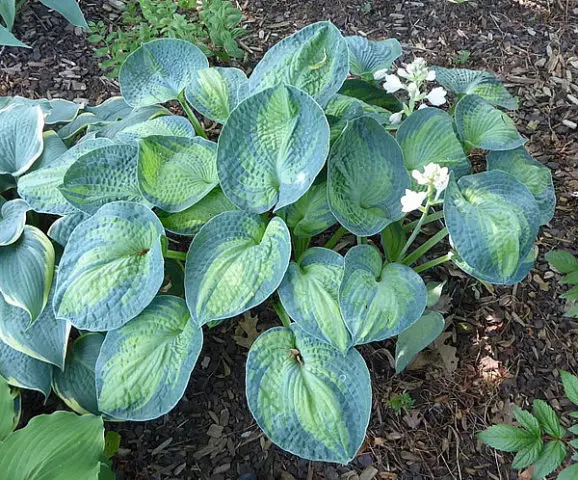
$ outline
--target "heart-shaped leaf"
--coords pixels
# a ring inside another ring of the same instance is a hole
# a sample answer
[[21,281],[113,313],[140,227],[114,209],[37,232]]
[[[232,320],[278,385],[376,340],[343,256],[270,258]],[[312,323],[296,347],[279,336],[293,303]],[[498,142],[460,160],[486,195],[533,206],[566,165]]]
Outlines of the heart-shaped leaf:
[[421,277],[410,268],[399,263],[388,263],[384,264],[377,249],[367,245],[360,245],[349,250],[345,257],[345,270],[339,293],[339,301],[343,317],[356,345],[384,340],[399,334],[419,320],[425,310],[427,301],[427,289]]
[[262,213],[273,208],[277,210],[298,200],[309,188],[325,163],[329,146],[329,126],[322,109],[308,94],[294,87],[283,85],[260,92],[246,99],[232,113],[219,138],[217,165],[222,188],[226,196],[239,207],[257,213]]
[[217,144],[199,137],[192,138],[178,137],[152,136],[140,140],[138,158],[138,179],[140,188],[145,198],[154,205],[168,212],[181,212],[198,202],[212,190],[219,182],[217,175],[216,160]]
[[93,216],[80,224],[71,234],[60,263],[54,302],[54,308],[58,318],[68,319],[76,328],[92,331],[117,329],[136,316],[152,301],[162,284],[164,276],[164,263],[162,255],[161,240],[164,230],[158,218],[144,206],[129,202],[114,202],[101,207]]
[[[52,368],[50,364],[40,361],[14,349],[1,341],[0,342],[0,374],[11,386],[33,390],[37,391],[43,394],[45,398],[48,397],[51,388]],[[0,464],[3,458],[0,455]]]
[[331,211],[340,223],[351,232],[361,236],[375,235],[389,224],[402,218],[401,197],[410,184],[409,174],[405,168],[401,149],[393,137],[388,133],[372,118],[360,118],[351,122],[332,146],[328,162],[328,197]]
[[207,58],[198,47],[188,41],[165,38],[145,43],[127,57],[120,70],[119,79],[121,93],[127,103],[136,107],[152,105],[177,99],[184,90],[193,80],[195,73],[199,70],[209,67]]
[[273,218],[268,224],[259,216],[240,211],[230,211],[218,215],[205,224],[194,238],[187,255],[185,280],[186,300],[194,321],[201,326],[211,321],[229,318],[244,312],[260,304],[277,289],[288,267],[291,250],[291,244],[289,232],[283,220],[278,217]]
[[526,264],[540,225],[540,218],[538,206],[530,191],[521,183],[512,176],[499,170],[490,171],[463,177],[457,181],[451,179],[445,193],[444,206],[445,219],[452,243],[459,256],[469,267],[467,271],[477,278],[493,283],[504,284],[517,283],[518,272],[521,264]]
[[351,337],[341,315],[338,296],[344,268],[344,259],[339,253],[323,248],[315,247],[304,252],[297,263],[291,262],[278,291],[283,306],[289,315],[302,330],[320,340],[329,343],[345,354],[351,345]]
[[26,220],[26,212],[31,209],[25,200],[17,199],[6,201],[0,196],[0,247],[12,244],[17,240],[23,232]]
[[255,68],[249,80],[249,88],[252,93],[281,84],[291,85],[302,89],[314,98],[321,105],[325,105],[334,94],[339,90],[347,76],[349,68],[349,58],[347,44],[338,29],[331,22],[319,22],[308,26],[294,34],[284,39],[269,50]]
[[63,247],[65,247],[72,232],[81,222],[89,218],[89,215],[83,212],[77,212],[60,218],[51,225],[47,233],[48,236]]
[[252,346],[248,356],[246,388],[248,405],[259,426],[271,440],[285,450],[306,459],[346,464],[353,459],[364,441],[371,410],[371,384],[368,370],[362,357],[355,349],[350,349],[345,356],[338,350],[303,333],[296,327],[271,329],[259,336]]
[[183,117],[171,115],[172,116],[163,116],[132,125],[125,128],[117,133],[115,139],[123,143],[137,142],[142,138],[153,136],[183,137],[192,138],[196,135],[193,127],[189,121]]
[[390,68],[393,62],[402,55],[402,47],[398,40],[394,39],[390,39],[378,41],[373,41],[361,36],[349,36],[345,37],[349,51],[349,72],[354,75],[361,76],[365,74],[369,74],[373,75],[376,71]]

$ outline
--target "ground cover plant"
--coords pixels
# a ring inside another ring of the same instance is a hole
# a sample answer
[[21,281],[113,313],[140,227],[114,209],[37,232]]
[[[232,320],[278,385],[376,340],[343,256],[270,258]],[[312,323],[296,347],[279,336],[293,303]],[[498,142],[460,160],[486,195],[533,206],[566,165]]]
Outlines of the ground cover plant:
[[[304,458],[346,463],[355,457],[364,440],[372,403],[369,370],[355,346],[397,337],[396,369],[401,372],[417,353],[437,338],[446,325],[441,314],[432,310],[437,288],[423,281],[422,273],[449,260],[480,281],[508,285],[520,282],[532,268],[536,253],[534,242],[540,226],[551,219],[555,202],[550,171],[530,158],[512,120],[499,108],[516,108],[516,101],[490,73],[461,69],[429,68],[422,59],[414,59],[393,73],[388,70],[402,52],[397,40],[374,42],[361,37],[343,37],[331,23],[321,21],[302,30],[271,48],[249,78],[237,68],[210,68],[206,57],[194,44],[172,38],[145,44],[127,58],[119,74],[122,96],[91,108],[66,102],[7,99],[0,113],[0,172],[7,193],[1,216],[6,236],[0,249],[1,334],[0,373],[14,386],[37,389],[47,395],[51,388],[74,410],[118,420],[149,420],[169,412],[182,396],[202,347],[203,326],[211,327],[267,302],[277,311],[281,326],[262,333],[252,345],[247,361],[247,400],[253,416],[268,437],[282,448]],[[26,210],[62,217],[51,223],[48,234],[24,221]],[[474,173],[468,154],[487,152],[485,170]],[[343,255],[336,250],[347,231],[357,236],[357,243]],[[162,103],[178,101],[188,118],[173,115]],[[425,224],[439,227],[431,238],[416,242]],[[450,94],[456,101],[448,112],[440,108]],[[437,253],[448,236],[452,250]],[[223,127],[204,129],[210,122]]]

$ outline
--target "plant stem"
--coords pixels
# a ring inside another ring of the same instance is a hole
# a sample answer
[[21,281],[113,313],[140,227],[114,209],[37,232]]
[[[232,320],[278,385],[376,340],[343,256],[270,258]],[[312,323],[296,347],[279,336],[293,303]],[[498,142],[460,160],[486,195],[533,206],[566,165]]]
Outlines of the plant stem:
[[[426,216],[426,218],[423,224],[423,225],[428,224],[441,219],[445,216],[442,210],[440,210]],[[408,231],[412,229],[417,225],[418,221],[418,220],[409,223],[403,226],[404,231]]]
[[367,237],[357,236],[356,235],[357,245],[366,245],[368,244]]
[[291,325],[291,321],[289,316],[279,300],[274,302],[273,306],[275,311],[279,317],[284,327],[289,328]]
[[311,238],[312,237],[294,237],[293,241],[294,245],[294,254],[295,260],[299,260],[302,254],[306,251],[309,246]]
[[427,262],[421,265],[419,265],[413,268],[416,273],[420,273],[429,269],[447,262],[451,260],[453,256],[451,252],[450,253]]
[[339,227],[336,231],[325,244],[324,247],[328,249],[332,249],[336,246],[338,242],[347,232],[347,230],[343,227]]
[[410,236],[406,242],[404,246],[400,252],[397,259],[399,260],[404,258],[408,250],[420,232],[423,225],[426,219],[429,208],[429,200],[425,206],[422,214]]
[[442,229],[416,249],[411,253],[405,257],[402,261],[405,265],[410,265],[414,263],[426,253],[439,243],[448,235],[448,231],[446,227]]
[[164,253],[164,257],[168,259],[173,259],[183,261],[187,260],[186,259],[186,252],[182,252],[178,251],[170,250],[167,249]]
[[184,93],[178,96],[178,100],[186,115],[189,120],[193,126],[195,130],[196,134],[206,139],[208,138],[201,124],[192,110],[184,97]]

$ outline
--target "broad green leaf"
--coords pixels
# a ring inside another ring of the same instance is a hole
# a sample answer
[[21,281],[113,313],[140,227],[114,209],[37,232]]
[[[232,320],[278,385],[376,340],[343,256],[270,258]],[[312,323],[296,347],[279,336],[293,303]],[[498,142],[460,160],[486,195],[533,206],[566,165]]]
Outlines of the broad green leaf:
[[11,305],[24,309],[28,314],[31,321],[35,320],[44,308],[47,302],[54,272],[55,253],[51,242],[41,230],[31,226],[25,226],[22,234],[17,241],[7,246],[0,248],[0,292],[4,296],[4,300]]
[[43,139],[42,132],[44,124],[42,111],[39,106],[13,105],[0,111],[0,174],[9,174],[15,176],[21,175],[29,169],[42,152],[43,146]]
[[491,447],[506,452],[515,452],[534,444],[536,440],[535,436],[529,432],[520,428],[508,425],[495,425],[490,427],[478,434],[478,438]]
[[84,154],[69,167],[64,176],[63,182],[59,189],[66,200],[79,210],[92,214],[102,206],[108,203],[123,200],[148,205],[139,189],[137,175],[138,147],[131,145],[109,145],[92,150]]
[[183,211],[198,202],[210,192],[219,182],[216,165],[217,144],[199,137],[192,138],[160,136],[152,136],[140,140],[138,156],[138,180],[141,191],[146,199],[154,205],[166,211],[174,213]]
[[538,205],[540,224],[545,225],[553,218],[555,210],[556,198],[550,169],[546,167],[531,157],[523,146],[516,149],[505,151],[494,151],[489,153],[486,158],[488,171],[500,170],[510,174],[526,186],[533,195]]
[[58,98],[56,99],[49,100],[49,104],[51,108],[44,122],[48,125],[52,125],[60,123],[67,123],[73,121],[82,107],[82,104],[63,99]]
[[512,465],[512,470],[519,470],[524,469],[528,467],[534,463],[539,457],[544,447],[544,443],[541,437],[537,437],[533,443],[520,449],[515,456]]
[[198,202],[181,212],[175,213],[171,213],[160,211],[156,212],[163,225],[168,231],[181,235],[190,236],[196,235],[202,226],[215,216],[221,213],[228,211],[237,210],[237,207],[227,199],[220,188],[216,187]]
[[362,245],[351,248],[346,254],[344,274],[339,293],[339,301],[342,315],[356,345],[383,340],[390,338],[403,332],[420,319],[426,307],[427,291],[424,283],[420,276],[407,266],[396,263],[383,263],[379,251],[372,246]]
[[275,217],[267,224],[262,217],[241,211],[229,211],[216,216],[204,225],[194,239],[187,254],[185,284],[187,304],[194,320],[200,326],[212,321],[229,318],[244,312],[260,304],[277,289],[288,267],[291,250],[290,234],[282,218]]
[[[100,469],[99,473],[98,480],[117,480],[117,478],[112,468],[109,464],[102,462],[100,464]],[[114,433],[112,432],[108,432],[107,434],[110,433]]]
[[104,449],[104,425],[101,417],[90,415],[79,416],[71,412],[58,411],[49,415],[40,415],[30,420],[26,427],[14,433],[0,445],[0,470],[7,479],[16,480],[96,480],[100,467],[99,459]]
[[111,122],[92,123],[87,126],[87,134],[93,134],[97,137],[102,137],[116,140],[119,133],[130,127],[134,127],[155,118],[159,116],[167,116],[170,112],[163,107],[158,105],[152,105],[154,106],[149,106],[134,108],[129,114],[117,121]]
[[541,438],[542,434],[542,429],[539,422],[537,418],[527,411],[523,410],[516,406],[514,406],[513,411],[516,419],[520,424],[523,427],[531,433],[537,438]]
[[207,59],[198,47],[187,41],[169,38],[164,38],[145,43],[127,57],[120,70],[119,79],[121,93],[127,103],[136,107],[152,105],[177,99],[192,81],[197,71],[209,67]]
[[164,231],[158,218],[146,207],[130,202],[114,202],[101,207],[93,216],[80,224],[71,234],[60,263],[53,307],[58,318],[68,319],[76,328],[92,331],[117,329],[136,316],[152,301],[162,284],[164,275],[164,264],[162,256],[161,241]]
[[396,138],[401,147],[406,167],[409,171],[416,170],[422,171],[425,166],[430,163],[436,163],[443,167],[448,167],[458,178],[471,172],[471,165],[459,141],[454,132],[452,119],[445,111],[431,107],[413,112],[399,127]]
[[[69,149],[64,142],[56,132],[52,130],[43,132],[43,141],[44,147],[42,153],[29,170],[26,175],[27,175],[39,169],[44,168],[49,166]],[[23,178],[22,176],[19,181]]]
[[545,258],[553,267],[561,273],[565,274],[574,272],[578,270],[578,258],[577,258],[569,252],[561,250],[554,250],[546,253]]
[[518,132],[512,119],[477,95],[467,95],[460,100],[455,108],[455,120],[458,134],[461,140],[474,147],[489,150],[510,150],[522,146],[526,141]]
[[374,120],[369,118],[360,118],[348,124],[344,132],[333,144],[328,161],[328,198],[332,213],[343,226],[356,235],[371,236],[381,231],[389,224],[402,218],[401,200],[404,190],[410,186],[409,176],[404,166],[402,152],[395,139]]
[[557,480],[576,480],[578,477],[578,464],[574,464],[570,466],[561,471],[557,478]]
[[422,315],[420,319],[408,328],[400,333],[397,340],[396,345],[395,363],[396,373],[400,373],[412,362],[416,355],[436,340],[441,334],[445,327],[445,322],[443,317],[439,312],[431,311],[427,311]]
[[192,138],[196,136],[193,126],[186,118],[178,116],[162,116],[156,118],[132,125],[125,128],[117,133],[115,139],[123,143],[138,142],[141,138],[145,138],[151,136],[158,136],[183,137]]
[[426,282],[427,294],[427,308],[431,308],[436,306],[440,300],[446,281],[441,282]]
[[84,16],[76,0],[40,0],[40,2],[49,8],[54,10],[59,13],[74,26],[88,28],[88,25]]
[[2,25],[0,25],[0,46],[16,47],[31,48],[29,45],[25,44],[17,39],[11,32]]
[[3,20],[8,30],[12,30],[16,13],[16,0],[0,0],[0,16]]
[[104,123],[104,121],[92,113],[84,112],[79,115],[71,122],[63,126],[58,131],[58,135],[64,140],[70,140],[75,136],[85,131],[89,125],[98,124]]
[[457,182],[452,178],[445,192],[444,207],[445,221],[454,247],[462,261],[455,259],[458,266],[477,278],[491,283],[504,284],[518,283],[528,273],[533,261],[533,243],[537,235],[539,227],[538,207],[534,198],[527,188],[512,176],[498,170],[463,177]]
[[561,284],[568,284],[573,285],[578,284],[578,271],[574,271],[563,277],[560,281]]
[[329,127],[323,111],[315,101],[303,91],[291,86],[282,85],[258,93],[244,100],[233,112],[225,125],[219,138],[217,158],[218,173],[222,188],[226,196],[239,207],[257,213],[262,213],[273,208],[277,210],[296,201],[306,193],[325,163],[329,146]]
[[53,368],[53,375],[52,386],[55,392],[69,408],[80,414],[92,413],[96,415],[101,414],[98,408],[95,378],[95,367],[105,336],[99,333],[88,333],[77,338],[71,345],[66,357],[66,362],[63,370]]
[[[35,390],[43,394],[45,398],[48,397],[51,387],[52,369],[51,365],[33,358],[15,349],[0,341],[0,376],[4,378],[11,386],[33,390]],[[0,454],[0,465],[3,457]]]
[[544,431],[553,437],[559,439],[563,437],[565,433],[565,429],[561,425],[558,416],[549,404],[542,400],[537,399],[533,401],[533,414],[538,420]]
[[567,447],[562,441],[557,440],[548,442],[539,457],[534,464],[534,470],[532,476],[532,480],[542,480],[559,467],[565,459],[567,454]]
[[11,393],[10,387],[4,378],[0,376],[0,443],[14,430],[15,404],[14,398]]
[[578,377],[575,376],[566,371],[562,370],[560,373],[566,397],[570,400],[573,404],[578,406]]
[[353,348],[345,355],[331,346],[304,334],[296,327],[271,329],[259,336],[252,346],[247,359],[247,376],[246,385],[248,406],[259,426],[272,441],[285,450],[306,459],[346,464],[352,460],[363,443],[371,411],[371,384],[368,371],[362,356]]
[[327,183],[324,181],[317,184],[313,184],[309,189],[298,201],[279,210],[278,214],[283,218],[294,235],[298,237],[311,237],[319,234],[335,224],[336,220],[329,208],[327,197]]
[[[388,124],[391,112],[381,107],[368,104],[358,99],[344,95],[336,94],[329,102],[325,108],[325,112],[329,119],[334,130],[341,126],[344,126],[339,130],[342,131],[346,124],[346,121],[353,120],[362,117],[368,117],[372,118],[382,125]],[[342,120],[337,122],[334,120]]]
[[297,262],[291,262],[278,291],[281,303],[289,315],[304,332],[322,341],[330,344],[335,348],[345,354],[351,345],[351,337],[341,315],[338,296],[344,268],[344,259],[339,253],[323,248],[316,247],[306,250]]
[[72,232],[78,225],[89,217],[89,215],[82,212],[77,212],[60,218],[51,225],[47,233],[48,236],[63,247],[65,247]]
[[255,68],[249,80],[249,89],[252,93],[281,84],[285,84],[300,88],[313,97],[322,107],[339,90],[347,76],[349,68],[349,58],[347,44],[338,29],[331,22],[319,22],[310,25],[284,39],[269,50]]
[[158,296],[142,313],[121,328],[108,333],[103,344],[96,366],[96,380],[99,409],[116,418],[130,420],[151,420],[167,413],[175,406],[184,393],[192,371],[202,348],[203,336],[201,328],[193,323],[184,300],[174,296]]
[[448,90],[457,95],[465,95],[474,94],[479,96],[491,104],[514,110],[518,107],[516,99],[510,94],[499,79],[489,72],[464,69],[448,69],[436,66],[432,68],[436,73],[436,81]]
[[105,435],[105,446],[103,454],[103,458],[107,459],[111,459],[119,450],[121,442],[121,436],[119,433],[112,431],[108,431]]
[[26,212],[30,210],[30,206],[24,200],[16,199],[5,202],[1,196],[0,198],[0,247],[6,246],[11,244],[18,240],[24,229],[26,218]]
[[392,94],[387,93],[384,89],[375,84],[375,82],[370,82],[360,79],[347,79],[339,91],[340,94],[358,99],[369,105],[377,106],[392,112],[397,112],[403,109],[403,104]]
[[402,47],[398,40],[392,39],[373,41],[361,36],[348,36],[344,38],[346,39],[349,51],[349,72],[354,75],[361,76],[365,74],[373,74],[379,70],[389,69],[394,61],[402,55]]
[[225,123],[229,117],[231,112],[236,108],[238,104],[248,96],[248,79],[244,72],[236,68],[213,67],[197,71],[193,77],[192,82],[185,90],[186,98],[193,108],[205,117],[220,123]]

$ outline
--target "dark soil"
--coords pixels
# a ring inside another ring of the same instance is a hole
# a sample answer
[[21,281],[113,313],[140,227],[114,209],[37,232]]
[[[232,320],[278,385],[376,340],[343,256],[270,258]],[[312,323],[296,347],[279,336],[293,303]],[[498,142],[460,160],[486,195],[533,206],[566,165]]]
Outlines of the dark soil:
[[[473,435],[494,422],[512,421],[512,405],[528,406],[534,398],[547,398],[560,413],[568,410],[569,402],[563,399],[559,378],[560,368],[578,372],[578,323],[565,317],[559,275],[549,268],[542,255],[555,247],[578,253],[578,142],[576,130],[562,122],[578,120],[578,4],[568,0],[492,0],[455,4],[441,0],[308,0],[296,1],[248,0],[243,5],[249,34],[243,41],[251,65],[277,40],[316,20],[332,20],[344,33],[367,35],[372,38],[398,37],[408,59],[421,55],[434,65],[459,66],[459,52],[469,51],[464,67],[494,70],[520,99],[520,109],[514,115],[521,132],[529,139],[528,148],[535,157],[552,169],[559,198],[555,219],[543,229],[538,242],[540,257],[529,277],[515,287],[487,287],[451,267],[439,267],[432,277],[448,281],[442,307],[447,321],[446,334],[405,373],[396,377],[392,368],[393,342],[375,344],[361,349],[372,374],[374,397],[372,419],[364,448],[349,467],[304,461],[283,452],[265,438],[249,414],[244,395],[244,365],[248,342],[255,336],[254,318],[259,332],[277,323],[272,312],[264,309],[206,332],[205,346],[184,398],[170,414],[152,422],[108,425],[122,434],[122,447],[115,464],[120,479],[235,479],[244,474],[254,474],[259,479],[307,480],[432,479],[496,479],[519,478],[510,471],[511,458],[482,446]],[[96,102],[116,93],[116,85],[103,77],[83,35],[38,5],[23,11],[15,34],[35,46],[31,51],[7,49],[0,56],[0,95],[83,97]],[[416,401],[413,409],[398,416],[387,404],[391,396],[408,391]],[[88,18],[93,20],[118,15],[113,10],[105,11],[101,1],[82,2]]]

